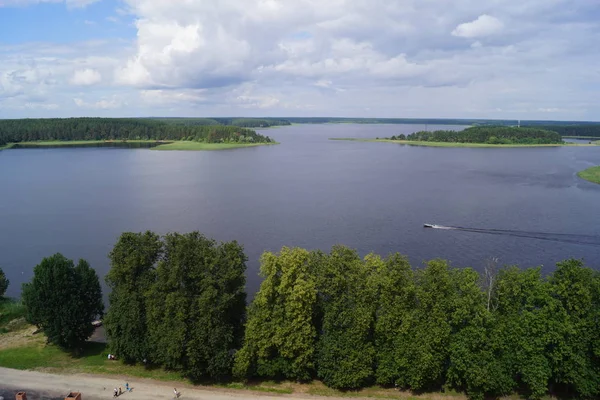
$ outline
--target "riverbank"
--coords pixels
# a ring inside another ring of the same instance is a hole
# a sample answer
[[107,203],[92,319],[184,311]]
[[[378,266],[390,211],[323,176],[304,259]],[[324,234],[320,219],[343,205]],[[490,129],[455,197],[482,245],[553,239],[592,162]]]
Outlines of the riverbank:
[[265,145],[278,144],[277,142],[267,143],[210,143],[190,141],[148,140],[76,140],[74,141],[41,141],[29,142],[9,143],[0,149],[20,149],[43,148],[74,148],[99,147],[146,148],[156,150],[202,151],[211,150],[224,150]]
[[153,150],[162,150],[185,151],[204,151],[225,150],[241,148],[253,147],[278,144],[277,142],[267,143],[209,143],[189,141],[175,141],[167,144],[164,144],[154,147]]
[[365,142],[381,142],[394,143],[403,145],[433,147],[466,147],[489,148],[506,148],[529,147],[585,147],[594,146],[597,144],[580,144],[576,143],[554,144],[498,144],[476,143],[443,142],[412,141],[404,140],[378,139],[345,138],[344,138],[331,138],[328,140],[354,141]]
[[581,178],[594,183],[600,184],[600,166],[595,166],[597,167],[592,167],[582,171],[578,172],[577,176],[578,175]]

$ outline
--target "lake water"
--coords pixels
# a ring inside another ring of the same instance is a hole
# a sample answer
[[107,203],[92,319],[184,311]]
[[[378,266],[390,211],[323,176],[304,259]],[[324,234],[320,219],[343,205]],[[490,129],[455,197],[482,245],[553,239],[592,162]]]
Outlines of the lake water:
[[[169,152],[138,149],[84,148],[1,150],[0,156],[0,264],[12,282],[7,295],[18,296],[22,282],[31,279],[33,267],[44,257],[60,251],[71,259],[86,258],[103,278],[109,267],[107,255],[121,232],[151,230],[161,233],[198,230],[219,240],[237,240],[244,245],[248,256],[248,292],[258,289],[258,258],[264,250],[276,251],[285,245],[327,250],[337,242],[359,249],[360,254],[402,252],[416,265],[436,257],[450,259],[453,265],[480,268],[489,257],[498,257],[501,264],[518,264],[524,267],[543,265],[544,272],[552,272],[555,262],[571,257],[584,258],[588,265],[600,268],[600,186],[579,179],[575,172],[600,163],[600,147],[528,148],[432,148],[368,142],[330,141],[330,137],[384,137],[421,130],[425,126],[405,125],[299,125],[262,131],[282,143],[278,145],[214,152]],[[423,223],[486,229],[482,231],[423,229]]]

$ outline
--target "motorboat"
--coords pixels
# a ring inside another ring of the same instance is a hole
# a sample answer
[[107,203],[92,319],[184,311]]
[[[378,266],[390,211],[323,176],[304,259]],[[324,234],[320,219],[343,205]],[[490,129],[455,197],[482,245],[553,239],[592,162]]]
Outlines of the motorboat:
[[432,224],[429,224],[425,223],[424,226],[424,228],[435,228],[436,226]]

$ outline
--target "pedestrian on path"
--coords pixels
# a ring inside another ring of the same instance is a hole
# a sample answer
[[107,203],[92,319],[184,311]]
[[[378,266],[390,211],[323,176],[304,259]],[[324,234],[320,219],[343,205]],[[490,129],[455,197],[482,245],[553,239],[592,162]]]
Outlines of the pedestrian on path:
[[174,390],[175,398],[179,398],[180,396],[180,391],[179,393],[175,387]]
[[129,392],[131,392],[131,388],[129,386],[128,381],[125,385],[126,390]]

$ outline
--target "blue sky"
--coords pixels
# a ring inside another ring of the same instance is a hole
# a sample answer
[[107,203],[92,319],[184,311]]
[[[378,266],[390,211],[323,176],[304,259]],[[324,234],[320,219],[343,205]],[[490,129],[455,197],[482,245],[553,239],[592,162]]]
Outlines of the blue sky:
[[227,0],[0,0],[0,118],[91,116],[312,116],[486,118],[577,120],[600,120],[600,3],[596,0],[452,0]]

